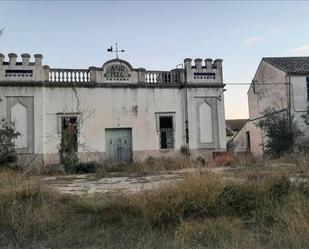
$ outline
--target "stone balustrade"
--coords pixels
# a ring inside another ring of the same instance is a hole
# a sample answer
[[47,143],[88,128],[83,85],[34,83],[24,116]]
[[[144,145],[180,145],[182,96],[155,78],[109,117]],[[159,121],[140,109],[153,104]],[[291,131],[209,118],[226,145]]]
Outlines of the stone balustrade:
[[145,74],[145,83],[182,83],[181,76],[179,72],[177,71],[146,71]]
[[85,83],[90,82],[90,71],[87,69],[64,69],[54,68],[50,68],[49,71],[49,82],[55,82],[79,83]]
[[[96,80],[90,78],[91,70],[85,69],[70,69],[52,68],[48,68],[48,81],[52,83],[62,83],[60,82],[69,83],[86,83],[96,81]],[[181,79],[181,75],[179,71],[145,71],[144,80],[142,78],[140,82],[149,83],[175,83],[175,84],[184,82]]]
[[222,59],[213,60],[208,58],[203,61],[201,58],[196,58],[192,66],[192,58],[186,58],[182,68],[178,68],[168,71],[163,71],[147,70],[144,68],[134,68],[126,61],[117,58],[106,62],[102,67],[98,67],[92,66],[87,69],[77,69],[51,68],[47,65],[43,65],[42,61],[44,57],[40,54],[34,54],[35,61],[30,62],[31,56],[25,53],[21,55],[21,61],[17,61],[18,57],[17,54],[11,53],[8,56],[9,60],[5,62],[5,56],[0,53],[0,81],[21,82],[34,82],[78,84],[87,83],[112,84],[137,84],[164,85],[191,83],[214,83],[212,84],[222,83]]

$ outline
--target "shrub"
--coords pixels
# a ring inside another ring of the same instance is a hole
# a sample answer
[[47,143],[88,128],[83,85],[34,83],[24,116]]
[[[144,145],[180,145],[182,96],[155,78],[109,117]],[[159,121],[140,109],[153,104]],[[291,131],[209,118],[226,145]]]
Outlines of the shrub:
[[264,117],[256,123],[257,127],[261,128],[263,132],[266,137],[265,146],[265,152],[273,156],[277,157],[282,155],[287,152],[291,152],[297,140],[303,134],[298,127],[296,122],[293,120],[293,116],[285,111],[278,111],[274,108],[268,108],[264,113]]
[[77,135],[74,130],[71,130],[70,127],[62,131],[61,142],[59,151],[60,157],[60,161],[65,167],[66,172],[69,173],[75,173],[76,169],[76,164],[79,162],[77,150],[78,152],[77,145],[77,144],[75,140],[77,139]]
[[218,207],[220,207],[222,213],[233,216],[240,217],[252,215],[252,211],[256,209],[257,202],[256,198],[256,194],[254,190],[246,185],[240,184],[230,184],[225,186],[223,190],[220,194],[218,198],[217,203]]
[[8,122],[3,119],[1,121],[2,123],[0,129],[0,165],[5,165],[9,163],[17,161],[16,160],[16,153],[14,148],[15,146],[14,139],[18,138],[19,135],[20,137],[20,133],[16,131],[14,122]]

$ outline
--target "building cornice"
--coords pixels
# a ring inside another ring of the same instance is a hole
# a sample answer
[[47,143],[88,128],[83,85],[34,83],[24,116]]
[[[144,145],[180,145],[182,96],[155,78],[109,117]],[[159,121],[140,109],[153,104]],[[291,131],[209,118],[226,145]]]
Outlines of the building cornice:
[[78,88],[222,88],[226,85],[222,83],[181,83],[183,84],[175,83],[96,83],[92,82],[78,83],[77,84],[60,82],[59,83],[53,82],[44,82],[40,81],[34,82],[35,81],[29,82],[16,82],[0,81],[0,87],[42,87],[53,88],[57,87],[62,88],[73,88],[71,87]]

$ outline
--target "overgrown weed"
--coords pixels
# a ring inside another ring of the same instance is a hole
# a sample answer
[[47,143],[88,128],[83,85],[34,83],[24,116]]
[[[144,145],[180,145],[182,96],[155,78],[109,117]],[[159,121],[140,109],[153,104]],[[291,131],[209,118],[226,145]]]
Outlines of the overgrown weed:
[[256,179],[248,179],[238,182],[232,182],[224,181],[222,177],[214,174],[202,175],[197,173],[186,175],[182,181],[175,181],[161,185],[158,189],[129,195],[124,194],[69,197],[51,191],[41,184],[37,177],[11,172],[0,172],[0,248],[7,248],[113,248],[138,248],[232,248],[236,249],[255,248],[273,248],[277,249],[292,248],[308,248],[309,214],[309,200],[304,189],[308,189],[308,182],[301,185],[291,184],[288,173],[276,171]]
[[118,176],[130,176],[135,177],[149,175],[156,175],[164,173],[168,174],[172,171],[179,170],[186,168],[194,168],[199,167],[198,163],[188,158],[178,159],[173,159],[168,157],[166,158],[158,158],[148,157],[145,161],[141,162],[139,161],[131,163],[117,164],[107,161],[100,163],[97,167],[97,177]]

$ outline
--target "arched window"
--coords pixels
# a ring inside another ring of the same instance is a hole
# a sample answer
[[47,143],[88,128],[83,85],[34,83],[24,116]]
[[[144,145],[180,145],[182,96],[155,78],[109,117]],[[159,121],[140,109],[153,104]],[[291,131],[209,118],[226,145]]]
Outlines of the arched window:
[[15,122],[15,126],[16,130],[17,131],[21,134],[20,135],[14,142],[15,142],[15,147],[18,148],[27,148],[28,146],[28,138],[27,133],[28,135],[27,126],[28,128],[27,121],[27,107],[20,103],[16,103],[11,109],[11,121],[14,122]]
[[200,139],[201,143],[213,143],[213,136],[212,117],[212,111],[211,106],[207,103],[205,102],[199,106],[199,119],[200,135]]

